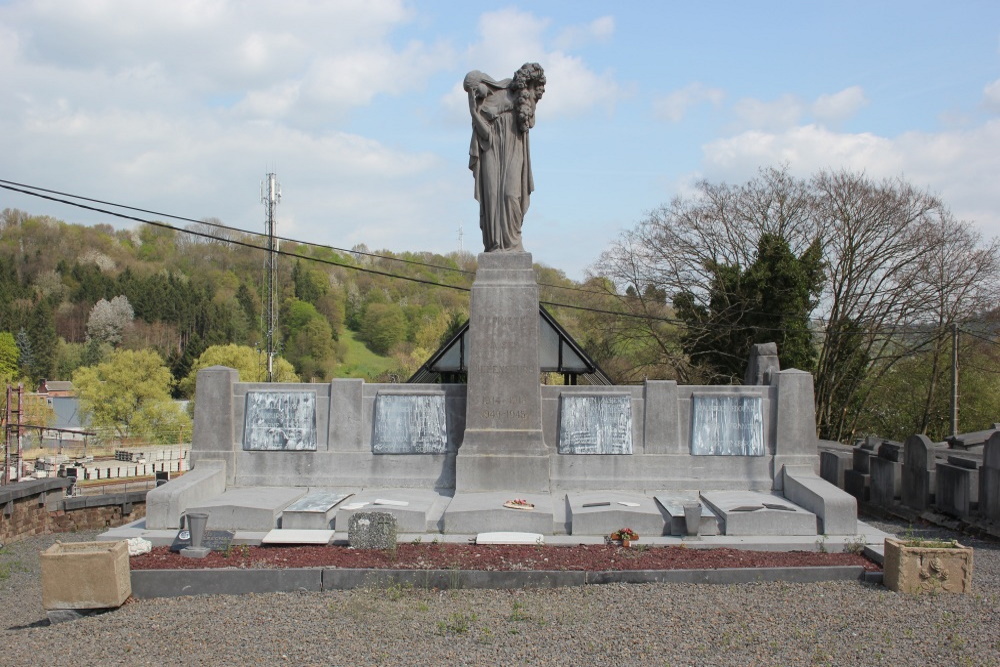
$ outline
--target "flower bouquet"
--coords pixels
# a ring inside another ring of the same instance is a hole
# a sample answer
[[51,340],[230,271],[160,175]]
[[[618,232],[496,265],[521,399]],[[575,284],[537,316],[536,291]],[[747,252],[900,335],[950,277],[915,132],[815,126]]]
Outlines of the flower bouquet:
[[512,499],[514,500],[509,500],[503,503],[503,506],[507,508],[525,510],[530,510],[534,508],[534,505],[526,500],[522,499]]
[[620,543],[623,547],[629,547],[632,541],[639,541],[639,534],[630,528],[626,527],[615,531],[610,535],[609,540],[611,543],[618,544]]

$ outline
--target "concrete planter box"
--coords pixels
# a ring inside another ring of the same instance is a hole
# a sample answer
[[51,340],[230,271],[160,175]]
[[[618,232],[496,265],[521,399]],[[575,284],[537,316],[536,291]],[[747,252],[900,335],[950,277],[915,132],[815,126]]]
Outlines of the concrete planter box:
[[113,542],[96,542],[56,543],[40,554],[43,608],[47,610],[74,610],[117,608],[131,595],[131,583],[127,541]]
[[905,540],[885,538],[884,570],[884,585],[894,591],[908,593],[934,593],[941,592],[970,593],[972,585],[973,563],[973,548],[965,547],[955,542],[953,547],[925,546],[918,544],[910,546]]

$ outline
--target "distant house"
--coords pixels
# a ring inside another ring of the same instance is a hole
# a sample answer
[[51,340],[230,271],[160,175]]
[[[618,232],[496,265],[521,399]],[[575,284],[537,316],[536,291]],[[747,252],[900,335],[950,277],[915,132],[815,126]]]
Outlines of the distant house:
[[75,389],[71,381],[59,381],[42,379],[39,386],[37,393],[46,395],[51,398],[60,397],[75,397]]

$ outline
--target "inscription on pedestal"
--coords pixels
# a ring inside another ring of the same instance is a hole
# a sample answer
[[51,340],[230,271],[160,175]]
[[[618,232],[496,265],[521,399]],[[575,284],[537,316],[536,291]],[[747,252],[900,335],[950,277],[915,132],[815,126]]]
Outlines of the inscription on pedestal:
[[692,395],[691,455],[739,456],[761,456],[765,455],[763,433],[762,399],[758,396],[698,395]]
[[632,454],[632,435],[631,398],[628,394],[605,395],[573,395],[561,394],[559,439],[558,448],[559,454]]
[[376,396],[374,418],[374,433],[371,450],[375,454],[446,454],[448,444],[445,399],[443,394],[380,394]]
[[315,451],[317,442],[316,425],[316,392],[280,392],[258,391],[246,393],[243,449],[249,451]]

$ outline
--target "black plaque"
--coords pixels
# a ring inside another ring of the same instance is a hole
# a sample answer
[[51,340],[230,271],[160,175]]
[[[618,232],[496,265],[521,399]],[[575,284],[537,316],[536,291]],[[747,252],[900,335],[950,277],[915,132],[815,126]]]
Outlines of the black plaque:
[[632,454],[631,396],[627,394],[597,394],[583,395],[561,394],[559,439],[558,450],[560,454],[596,454],[627,455]]
[[[213,551],[223,552],[230,548],[235,535],[235,531],[213,530],[205,530],[204,532],[201,546],[211,549]],[[179,531],[170,547],[170,551],[177,552],[191,545],[190,532],[186,529]]]
[[246,393],[243,449],[249,451],[315,451],[317,442],[316,423],[316,393],[309,391],[286,392],[259,391]]
[[444,394],[410,394],[378,393],[375,403],[372,448],[373,454],[446,454],[448,444],[445,399]]

